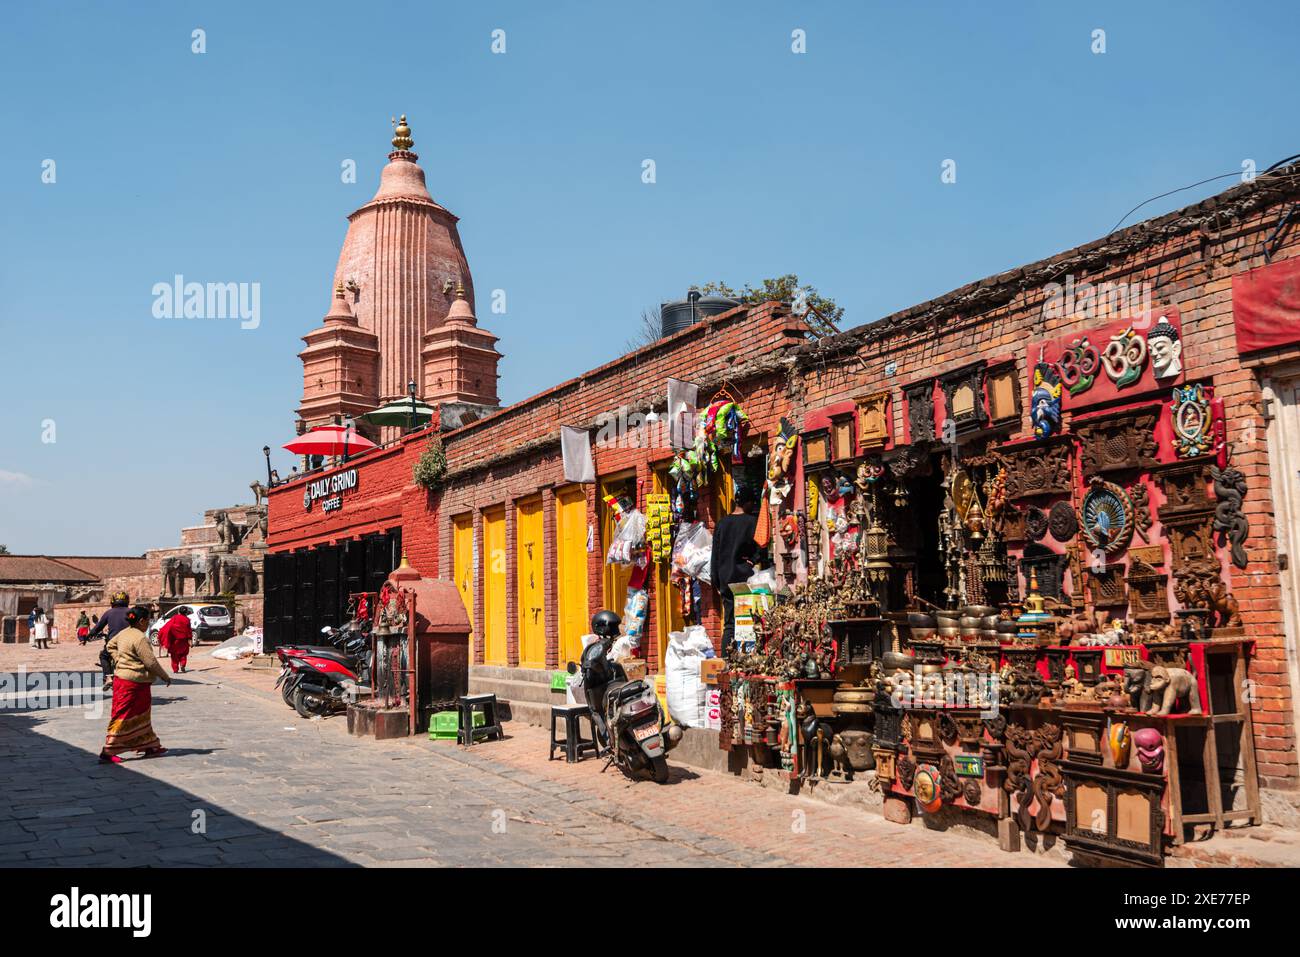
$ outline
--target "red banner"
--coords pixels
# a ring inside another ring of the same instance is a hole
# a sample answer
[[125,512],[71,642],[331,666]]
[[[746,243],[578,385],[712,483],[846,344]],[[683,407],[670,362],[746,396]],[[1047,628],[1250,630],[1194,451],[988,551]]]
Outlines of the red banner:
[[1250,270],[1233,277],[1232,286],[1233,311],[1238,353],[1242,354],[1300,342],[1300,256]]

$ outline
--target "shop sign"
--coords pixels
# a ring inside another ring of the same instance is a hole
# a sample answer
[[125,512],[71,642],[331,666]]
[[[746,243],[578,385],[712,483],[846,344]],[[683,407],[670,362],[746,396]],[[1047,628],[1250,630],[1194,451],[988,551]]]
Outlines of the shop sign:
[[[1078,409],[1173,386],[1183,379],[1184,361],[1180,313],[1174,306],[1150,310],[1097,328],[1031,344],[1029,348],[1029,392],[1032,409],[1035,389],[1045,380],[1061,392],[1058,401],[1066,408]],[[1034,381],[1035,368],[1040,370],[1039,382]]]
[[346,471],[337,473],[310,481],[304,488],[303,506],[309,512],[315,502],[320,501],[322,513],[328,513],[342,508],[343,492],[356,490],[358,482],[358,471],[354,468]]
[[981,778],[984,776],[984,762],[982,756],[969,754],[954,754],[952,758],[957,776]]

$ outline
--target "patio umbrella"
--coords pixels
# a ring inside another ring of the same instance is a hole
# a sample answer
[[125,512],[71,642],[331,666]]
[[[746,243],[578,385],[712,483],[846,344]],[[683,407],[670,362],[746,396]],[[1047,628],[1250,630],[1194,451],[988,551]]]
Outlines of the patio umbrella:
[[281,447],[295,454],[311,456],[315,455],[324,456],[352,454],[375,448],[375,444],[351,428],[340,425],[324,425],[311,430],[293,441]]
[[358,417],[372,424],[383,426],[412,427],[428,424],[434,413],[434,409],[423,401],[407,398],[392,400],[380,407]]

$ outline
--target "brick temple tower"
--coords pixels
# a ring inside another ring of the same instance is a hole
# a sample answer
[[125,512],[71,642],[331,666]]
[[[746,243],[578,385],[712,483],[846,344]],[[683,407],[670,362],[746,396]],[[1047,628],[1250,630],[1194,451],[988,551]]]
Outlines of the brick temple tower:
[[[415,380],[420,397],[433,404],[450,402],[492,406],[498,405],[496,337],[476,326],[472,278],[456,226],[459,218],[432,199],[412,148],[411,130],[404,115],[395,125],[392,147],[374,198],[351,214],[334,278],[357,329],[375,337],[375,375],[353,375],[346,381],[320,372],[332,361],[341,368],[361,361],[355,336],[342,340],[338,297],[324,326],[305,337],[303,402],[298,414],[309,428],[332,420],[332,415],[346,406],[346,414],[358,414],[388,401],[408,396],[408,383]],[[336,319],[334,336],[325,336],[331,318]],[[398,431],[385,429],[383,438],[391,439]]]

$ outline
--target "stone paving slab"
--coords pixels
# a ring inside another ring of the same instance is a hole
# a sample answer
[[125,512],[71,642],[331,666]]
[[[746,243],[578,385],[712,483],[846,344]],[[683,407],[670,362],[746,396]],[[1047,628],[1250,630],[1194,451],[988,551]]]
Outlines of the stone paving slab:
[[1060,866],[1060,857],[1004,854],[984,839],[891,824],[875,813],[782,794],[725,775],[675,766],[668,785],[629,781],[614,769],[600,774],[601,762],[547,762],[546,730],[511,727],[508,739],[467,748],[418,738],[386,743],[349,737],[342,718],[304,721],[259,683],[268,679],[200,665],[183,683],[155,688],[154,728],[171,752],[166,758],[105,767],[95,761],[108,715],[77,707],[0,711],[0,754],[6,757],[13,785],[0,791],[0,861],[35,866],[154,865],[177,866],[657,866],[671,864],[698,866]]

